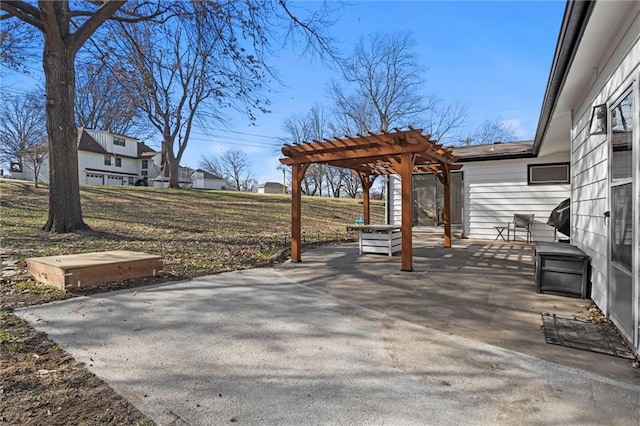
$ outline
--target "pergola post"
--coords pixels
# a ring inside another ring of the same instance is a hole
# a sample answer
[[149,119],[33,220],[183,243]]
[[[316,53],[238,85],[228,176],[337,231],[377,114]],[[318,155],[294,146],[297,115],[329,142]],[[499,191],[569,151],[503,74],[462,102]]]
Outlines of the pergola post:
[[364,224],[366,225],[370,224],[370,189],[373,183],[370,176],[364,173],[358,173],[360,178],[363,190],[363,194],[362,198],[363,204],[363,214]]
[[413,153],[402,153],[400,162],[401,178],[402,218],[401,223],[402,245],[402,263],[401,270],[409,272],[413,271],[412,260],[412,176],[414,157]]
[[302,249],[301,240],[301,183],[307,168],[308,168],[308,164],[292,164],[292,225],[291,230],[292,234],[291,247],[291,262],[300,262]]

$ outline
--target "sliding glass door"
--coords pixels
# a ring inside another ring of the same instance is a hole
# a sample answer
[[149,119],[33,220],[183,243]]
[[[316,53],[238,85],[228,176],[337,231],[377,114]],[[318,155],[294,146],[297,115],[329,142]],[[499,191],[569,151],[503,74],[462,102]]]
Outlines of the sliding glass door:
[[634,193],[633,166],[634,120],[637,119],[634,106],[634,93],[630,91],[610,109],[609,144],[610,162],[610,203],[609,248],[609,309],[611,313],[611,317],[626,337],[633,341],[638,338],[633,336],[636,329],[634,325],[634,288],[633,271],[634,253],[633,244],[635,232],[633,214]]

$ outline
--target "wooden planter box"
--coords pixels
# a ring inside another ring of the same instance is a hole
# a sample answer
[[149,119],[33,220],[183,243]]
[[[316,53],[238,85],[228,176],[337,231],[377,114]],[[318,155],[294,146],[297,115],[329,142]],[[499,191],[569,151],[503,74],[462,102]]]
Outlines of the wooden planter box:
[[64,291],[71,288],[84,288],[93,286],[97,284],[143,277],[154,276],[163,270],[163,257],[139,252],[118,250],[110,251],[59,256],[52,256],[27,259],[28,265],[28,271],[36,280]]
[[566,243],[537,243],[535,251],[535,276],[537,292],[541,293],[548,292],[553,292],[562,293],[579,296],[583,299],[590,297],[590,292],[588,276],[589,268],[589,258],[586,254],[576,247]]

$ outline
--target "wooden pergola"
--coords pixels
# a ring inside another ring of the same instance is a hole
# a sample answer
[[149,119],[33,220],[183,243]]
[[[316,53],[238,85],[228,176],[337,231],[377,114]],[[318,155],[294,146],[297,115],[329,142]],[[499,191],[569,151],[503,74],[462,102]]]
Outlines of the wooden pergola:
[[402,245],[402,271],[413,271],[412,258],[412,173],[434,173],[444,186],[444,247],[451,247],[450,198],[450,172],[463,166],[456,163],[457,157],[452,151],[431,140],[429,135],[422,135],[422,129],[412,129],[404,131],[398,130],[374,134],[350,136],[283,146],[282,151],[285,157],[279,160],[282,164],[291,166],[292,198],[292,227],[291,258],[293,262],[301,262],[301,183],[308,167],[315,163],[350,169],[360,178],[363,189],[363,215],[365,225],[370,223],[369,191],[376,176],[393,174],[401,176],[401,200],[402,218],[401,223]]

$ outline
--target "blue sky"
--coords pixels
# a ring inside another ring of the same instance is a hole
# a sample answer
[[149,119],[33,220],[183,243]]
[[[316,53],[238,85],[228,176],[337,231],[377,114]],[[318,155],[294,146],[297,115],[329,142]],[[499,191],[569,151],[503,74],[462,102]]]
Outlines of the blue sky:
[[[512,127],[520,139],[533,139],[565,5],[562,1],[508,2],[414,1],[408,2],[360,1],[345,4],[338,21],[330,31],[344,53],[349,52],[360,37],[376,32],[412,31],[416,42],[415,50],[419,63],[424,65],[426,82],[425,93],[468,102],[469,116],[463,134],[471,134],[484,120],[500,118]],[[327,88],[332,78],[338,78],[337,72],[323,67],[321,63],[298,58],[294,53],[282,52],[274,63],[286,86],[274,87],[270,114],[259,116],[255,127],[242,117],[235,117],[232,123],[233,131],[243,132],[231,136],[240,140],[225,141],[222,130],[209,135],[197,134],[182,162],[196,167],[203,152],[218,154],[227,149],[242,149],[250,156],[258,182],[282,180],[282,174],[277,169],[283,121],[292,114],[306,112],[316,103],[330,107]]]
[[[336,23],[329,32],[339,43],[338,47],[345,54],[349,53],[360,37],[376,32],[411,31],[416,41],[417,62],[424,66],[426,83],[424,93],[437,95],[445,99],[463,101],[469,103],[469,115],[466,128],[460,132],[468,136],[486,119],[494,120],[499,117],[513,128],[520,139],[531,139],[534,135],[565,5],[564,1],[499,1],[495,2],[431,1],[358,1],[346,3],[340,11]],[[299,57],[298,52],[281,51],[271,62],[284,84],[271,86],[271,114],[259,115],[253,127],[247,118],[239,114],[232,114],[229,129],[217,124],[194,132],[181,164],[197,168],[203,153],[220,154],[229,149],[240,149],[247,153],[258,181],[282,181],[282,172],[277,169],[284,119],[295,113],[305,113],[316,103],[330,107],[327,91],[331,79],[339,78],[337,71],[324,66],[320,61]],[[34,82],[34,77],[10,76],[3,70],[3,80],[15,89]]]

